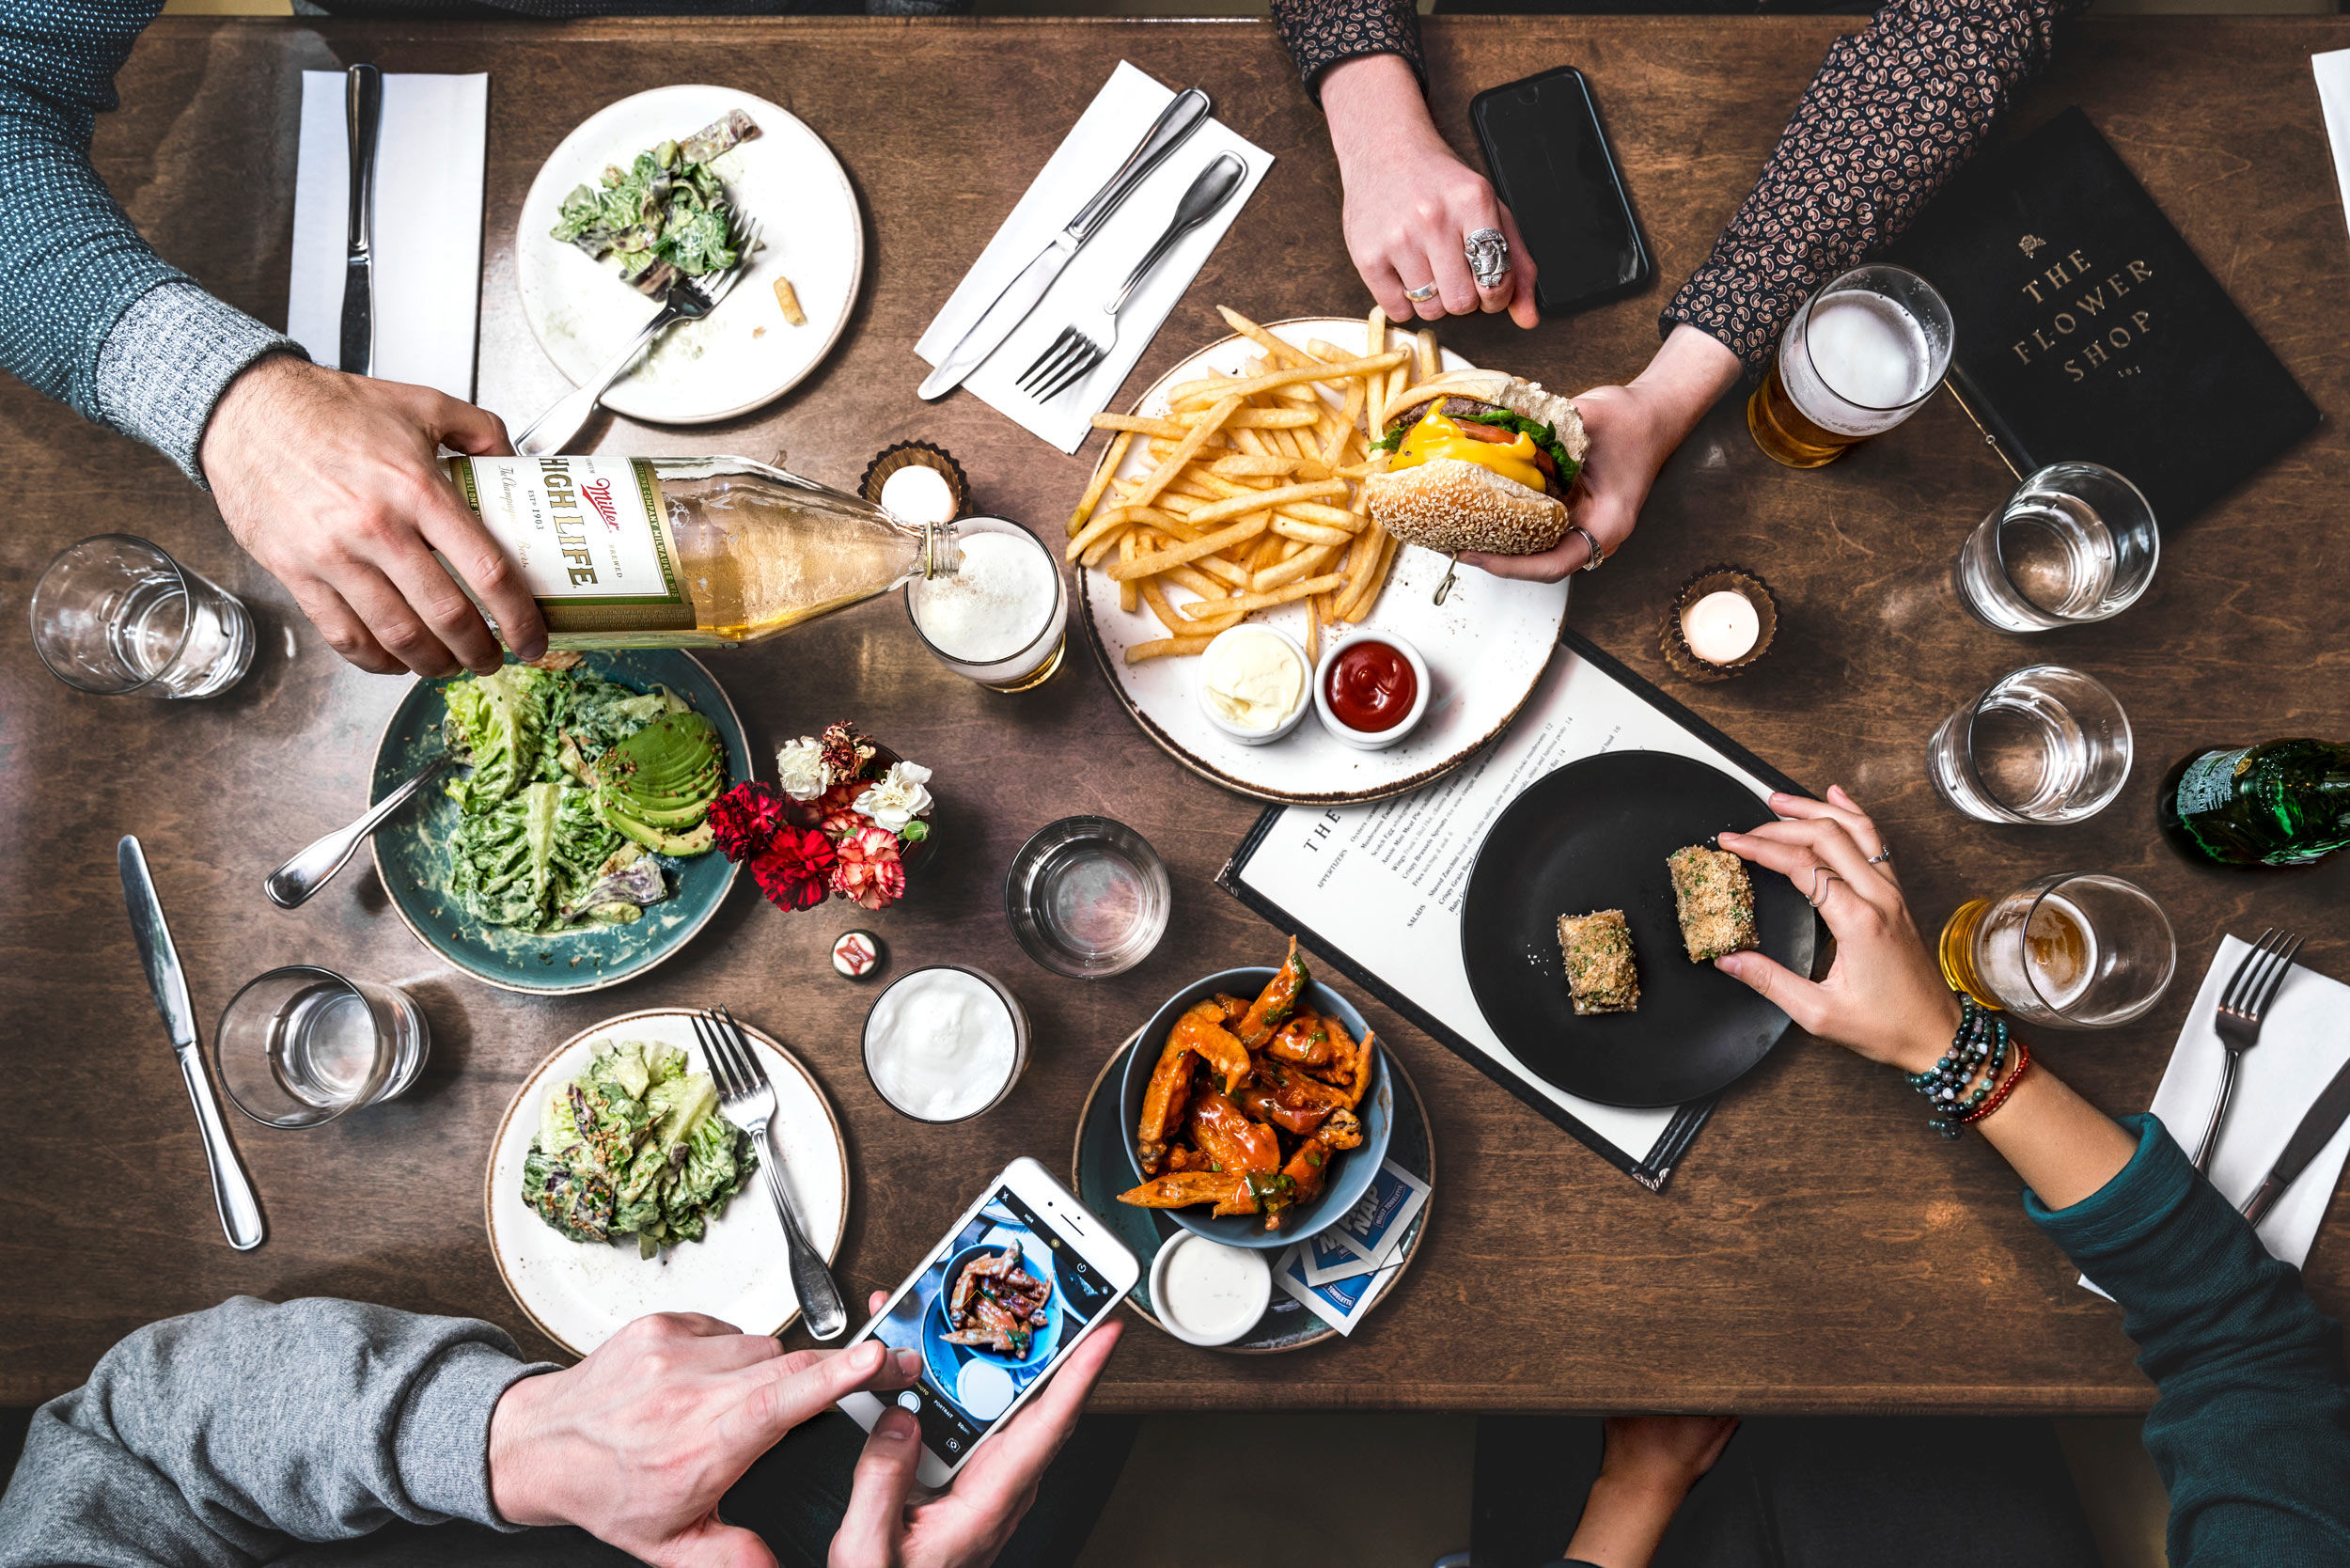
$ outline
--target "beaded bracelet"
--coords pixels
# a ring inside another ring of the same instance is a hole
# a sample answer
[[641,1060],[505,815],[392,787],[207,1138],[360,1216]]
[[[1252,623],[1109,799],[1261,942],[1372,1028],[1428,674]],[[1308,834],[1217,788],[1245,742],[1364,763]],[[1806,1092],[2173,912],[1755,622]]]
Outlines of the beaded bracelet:
[[2007,1058],[2008,1040],[2006,1023],[1962,992],[1962,1018],[1951,1046],[1929,1071],[1906,1076],[1911,1086],[1928,1098],[1933,1109],[1927,1125],[1945,1138],[1955,1138],[1963,1122],[1976,1118],[1995,1090]]
[[2016,1060],[2014,1070],[1982,1105],[1961,1118],[1962,1124],[1982,1121],[1999,1108],[2029,1071],[2032,1058],[2027,1043],[2020,1040],[2016,1042]]

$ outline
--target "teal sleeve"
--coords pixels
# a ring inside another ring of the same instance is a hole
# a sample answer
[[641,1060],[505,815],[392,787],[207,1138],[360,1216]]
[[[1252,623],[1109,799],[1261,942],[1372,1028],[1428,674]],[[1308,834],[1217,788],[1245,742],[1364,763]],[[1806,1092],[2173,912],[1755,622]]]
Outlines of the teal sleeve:
[[2157,1120],[2144,1116],[2123,1119],[2140,1140],[2131,1162],[2098,1192],[2067,1209],[2051,1210],[2027,1192],[2026,1211],[2089,1277],[2125,1309],[2124,1330],[2141,1349],[2138,1364],[2156,1385],[2157,1401],[2145,1424],[2144,1438],[2170,1493],[2168,1552],[2172,1568],[2350,1562],[2350,1383],[2346,1383],[2340,1330],[2304,1294],[2297,1270],[2270,1256],[2247,1223],[2194,1168]]

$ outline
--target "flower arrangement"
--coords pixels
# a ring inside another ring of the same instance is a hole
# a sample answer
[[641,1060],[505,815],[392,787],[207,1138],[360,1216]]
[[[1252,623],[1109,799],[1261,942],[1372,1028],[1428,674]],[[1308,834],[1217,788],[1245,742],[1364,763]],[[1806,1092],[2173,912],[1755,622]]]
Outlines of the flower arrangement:
[[906,891],[906,855],[929,838],[931,769],[890,756],[846,723],[835,723],[819,737],[801,737],[783,745],[777,753],[778,786],[754,781],[738,784],[712,804],[709,815],[717,846],[731,861],[747,864],[764,896],[781,908],[805,911],[836,895],[876,912],[899,901]]

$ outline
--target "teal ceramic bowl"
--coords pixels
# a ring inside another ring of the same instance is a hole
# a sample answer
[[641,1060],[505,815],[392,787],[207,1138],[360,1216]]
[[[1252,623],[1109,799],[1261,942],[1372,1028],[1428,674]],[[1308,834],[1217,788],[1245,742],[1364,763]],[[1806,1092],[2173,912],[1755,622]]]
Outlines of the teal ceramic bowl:
[[[611,988],[644,974],[676,953],[711,920],[732,886],[740,868],[716,851],[682,860],[659,856],[674,893],[634,923],[544,934],[485,925],[465,915],[446,892],[446,843],[457,823],[457,808],[436,782],[376,833],[370,843],[376,870],[397,915],[420,942],[461,970],[496,988],[533,995],[567,995]],[[679,651],[633,650],[588,653],[584,667],[601,677],[640,691],[665,686],[712,720],[727,750],[730,784],[755,776],[744,725],[723,690],[698,660]],[[442,750],[443,682],[417,681],[397,707],[378,743],[369,802],[381,800]]]

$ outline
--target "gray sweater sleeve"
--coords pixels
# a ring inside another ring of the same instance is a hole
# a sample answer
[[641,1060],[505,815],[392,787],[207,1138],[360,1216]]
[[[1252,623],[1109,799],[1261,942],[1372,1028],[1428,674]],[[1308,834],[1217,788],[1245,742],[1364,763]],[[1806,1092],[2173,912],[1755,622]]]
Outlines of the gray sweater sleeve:
[[423,1316],[342,1300],[306,1299],[277,1305],[238,1296],[211,1309],[144,1327],[107,1352],[86,1385],[36,1411],[19,1466],[0,1505],[0,1568],[80,1564],[117,1568],[244,1568],[282,1554],[293,1540],[318,1542],[361,1535],[398,1519],[431,1524],[459,1518],[508,1529],[492,1504],[487,1463],[489,1419],[501,1393],[517,1379],[552,1367],[523,1363],[506,1333],[481,1321]]

